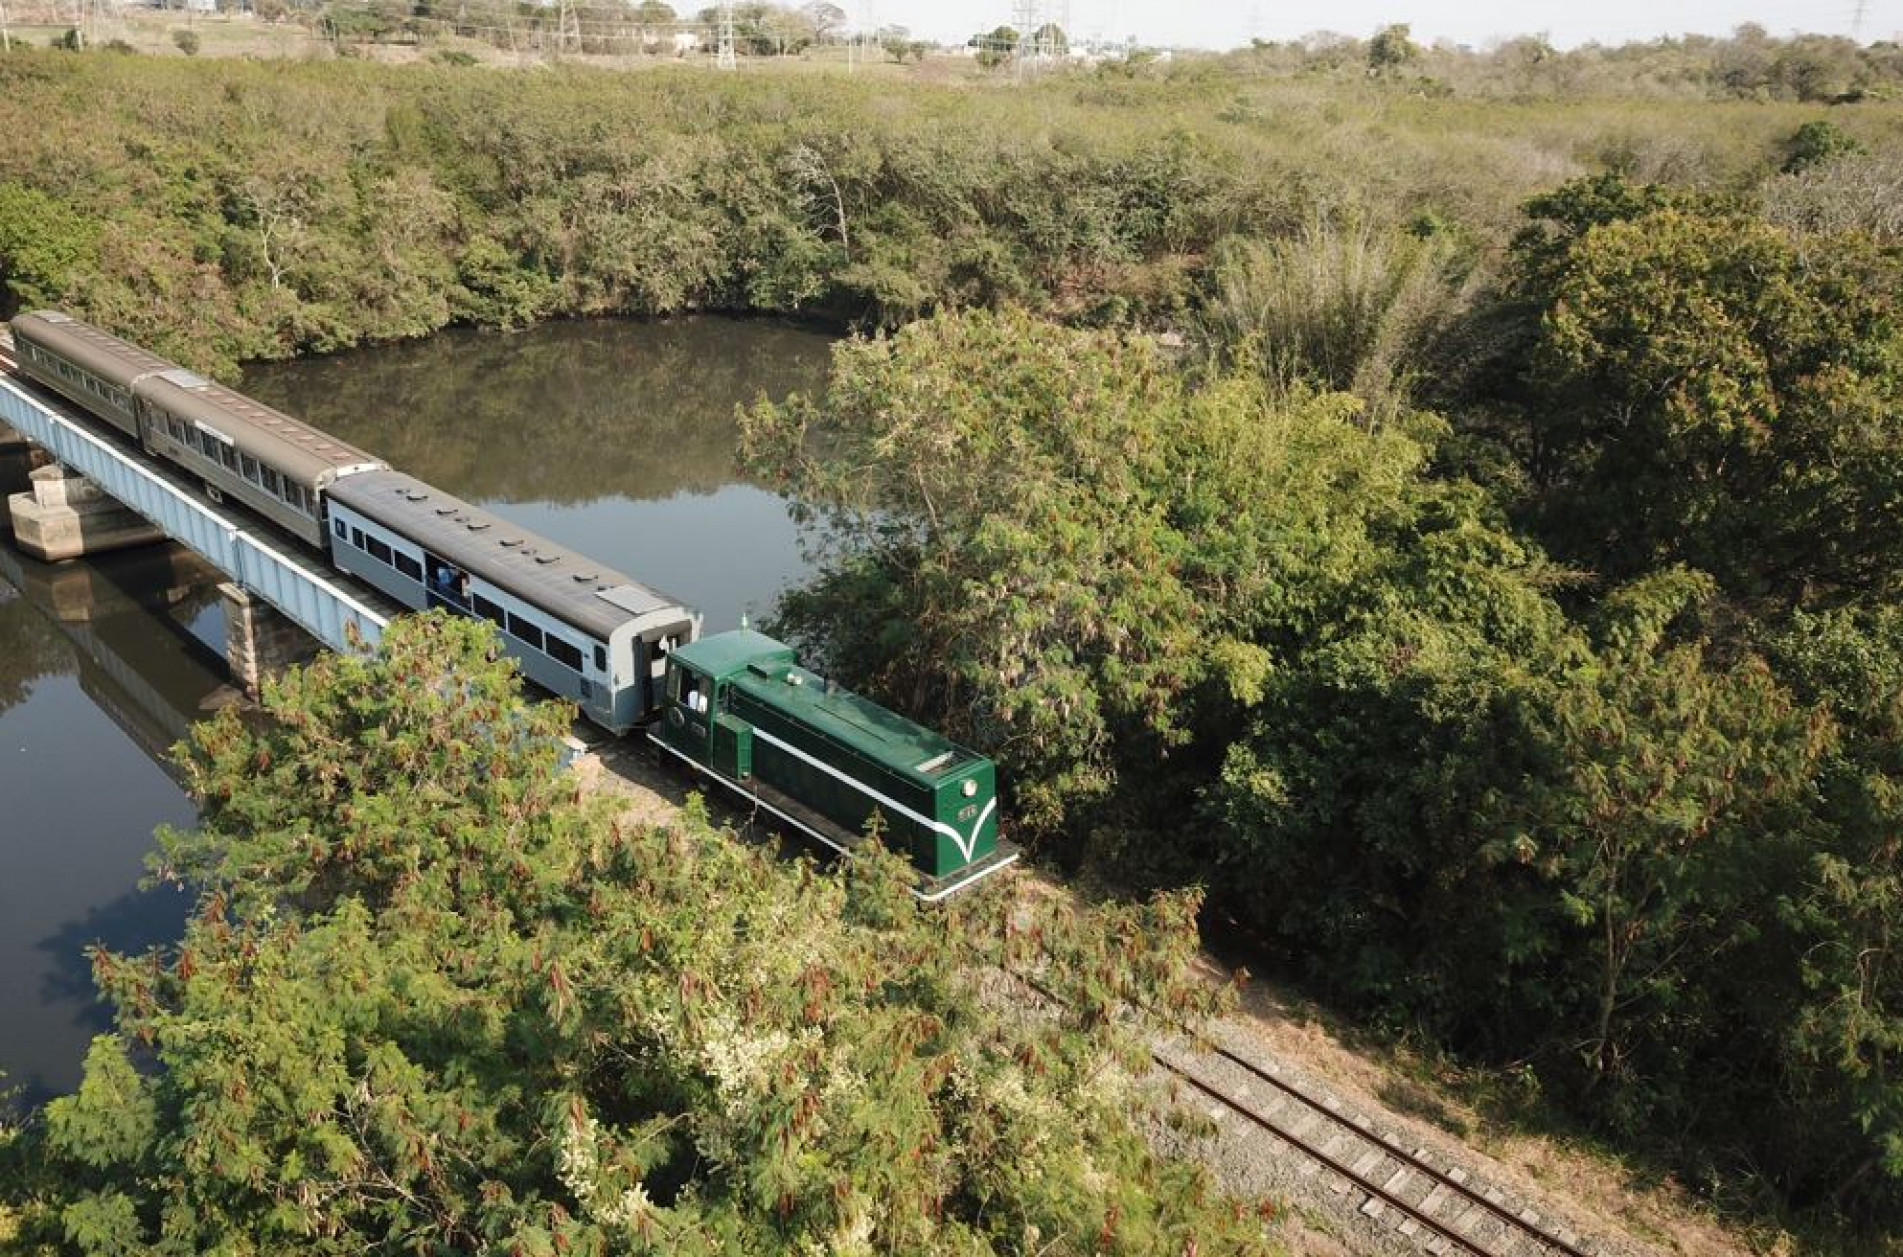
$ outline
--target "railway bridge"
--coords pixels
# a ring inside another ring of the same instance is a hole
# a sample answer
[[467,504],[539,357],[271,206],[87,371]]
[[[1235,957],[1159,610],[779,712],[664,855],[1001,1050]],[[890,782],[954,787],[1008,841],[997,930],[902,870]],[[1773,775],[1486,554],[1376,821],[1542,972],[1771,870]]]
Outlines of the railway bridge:
[[10,339],[0,344],[0,446],[30,442],[52,462],[31,472],[32,490],[9,500],[22,547],[41,558],[60,559],[169,538],[189,548],[223,574],[228,628],[227,653],[235,679],[254,695],[263,676],[323,646],[339,651],[372,647],[401,608],[387,598],[322,565],[248,517],[209,501],[189,479],[90,428],[66,405],[15,374]]

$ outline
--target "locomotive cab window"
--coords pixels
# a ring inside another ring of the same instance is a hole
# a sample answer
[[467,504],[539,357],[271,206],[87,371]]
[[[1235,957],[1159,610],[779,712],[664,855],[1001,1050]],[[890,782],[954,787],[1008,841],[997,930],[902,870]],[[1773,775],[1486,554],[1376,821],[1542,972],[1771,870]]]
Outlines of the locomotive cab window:
[[595,644],[593,648],[594,663],[597,671],[606,672],[608,667],[606,648],[600,644]]
[[708,702],[701,676],[690,670],[682,668],[675,671],[672,688],[679,703],[693,712],[702,713],[707,712]]

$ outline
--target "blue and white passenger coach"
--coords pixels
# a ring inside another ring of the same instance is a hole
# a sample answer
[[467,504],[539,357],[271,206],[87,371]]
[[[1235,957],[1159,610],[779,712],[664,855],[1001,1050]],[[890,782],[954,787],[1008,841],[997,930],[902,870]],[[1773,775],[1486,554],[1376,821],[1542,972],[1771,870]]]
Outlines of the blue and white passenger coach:
[[620,734],[657,715],[668,653],[699,636],[700,616],[669,597],[401,472],[374,471],[339,479],[328,487],[331,556],[335,564],[416,610],[438,607],[490,620],[527,677],[553,693],[575,700],[591,720]]

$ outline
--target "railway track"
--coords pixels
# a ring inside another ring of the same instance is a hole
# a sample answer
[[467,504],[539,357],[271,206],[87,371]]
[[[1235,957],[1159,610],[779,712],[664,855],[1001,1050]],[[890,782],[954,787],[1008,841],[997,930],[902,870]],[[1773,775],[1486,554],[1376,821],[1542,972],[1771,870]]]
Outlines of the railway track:
[[[1216,1042],[1200,1053],[1186,1046],[1150,1047],[1155,1066],[1191,1090],[1294,1150],[1313,1168],[1330,1176],[1329,1186],[1338,1194],[1359,1193],[1359,1212],[1375,1223],[1387,1223],[1401,1236],[1438,1257],[1594,1257],[1580,1238],[1559,1224],[1549,1225],[1531,1208],[1515,1207],[1501,1189],[1482,1184],[1461,1167],[1433,1165],[1429,1150],[1382,1130],[1332,1097],[1322,1097],[1271,1063],[1257,1063]],[[1012,971],[1009,975],[1051,1004],[1062,1006],[1063,1000],[1034,980]],[[1199,1057],[1207,1067],[1189,1063]]]
[[1563,1228],[1549,1229],[1534,1210],[1514,1207],[1500,1189],[1482,1185],[1460,1168],[1433,1165],[1427,1150],[1380,1131],[1367,1119],[1353,1114],[1332,1097],[1320,1098],[1270,1065],[1256,1063],[1218,1044],[1205,1054],[1213,1068],[1193,1068],[1182,1054],[1151,1049],[1157,1066],[1190,1088],[1290,1147],[1333,1177],[1330,1185],[1339,1193],[1360,1192],[1359,1212],[1376,1222],[1385,1222],[1430,1253],[1482,1257],[1591,1257],[1579,1238]]

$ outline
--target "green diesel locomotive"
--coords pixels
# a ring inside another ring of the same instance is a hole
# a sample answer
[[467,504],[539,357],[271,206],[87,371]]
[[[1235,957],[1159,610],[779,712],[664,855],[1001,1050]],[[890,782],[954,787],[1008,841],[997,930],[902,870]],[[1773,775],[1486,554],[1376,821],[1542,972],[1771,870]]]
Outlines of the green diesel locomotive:
[[1014,862],[1019,852],[999,837],[995,766],[990,760],[798,666],[794,649],[755,631],[745,629],[708,636],[669,653],[660,718],[648,737],[667,752],[827,847],[844,853],[863,840],[873,814],[881,816],[885,845],[909,856],[921,875],[915,894],[935,902]]

